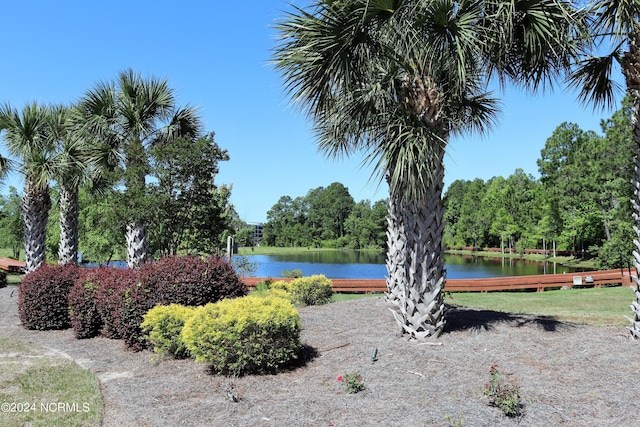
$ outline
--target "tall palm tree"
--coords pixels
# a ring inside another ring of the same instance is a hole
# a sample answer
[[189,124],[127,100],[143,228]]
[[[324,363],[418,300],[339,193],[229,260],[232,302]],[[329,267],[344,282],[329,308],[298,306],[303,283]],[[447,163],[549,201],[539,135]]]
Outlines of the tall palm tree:
[[73,107],[55,106],[52,110],[52,116],[55,126],[55,142],[54,153],[52,157],[53,173],[59,187],[60,231],[60,242],[58,252],[58,263],[64,265],[77,263],[78,255],[78,228],[79,206],[78,198],[80,186],[84,184],[93,184],[101,181],[100,176],[101,168],[93,162],[97,148],[92,145],[92,138],[83,131],[77,110]]
[[148,148],[153,145],[168,142],[178,137],[196,138],[200,132],[200,122],[195,109],[188,107],[181,108],[177,107],[173,92],[168,86],[167,81],[154,78],[145,79],[131,70],[127,70],[120,73],[117,79],[110,83],[99,83],[82,98],[78,107],[84,123],[84,130],[95,137],[99,142],[100,151],[103,155],[101,162],[112,167],[120,165],[123,171],[128,220],[126,231],[128,251],[127,264],[132,268],[145,262],[147,255],[147,232],[144,223],[144,213],[140,203],[144,196],[146,188],[145,178],[149,170],[148,155]]
[[[592,103],[597,107],[611,106],[617,87],[614,65],[619,66],[626,83],[626,90],[632,101],[632,122],[636,151],[636,176],[634,180],[635,198],[632,202],[634,209],[634,217],[636,221],[633,257],[635,270],[640,271],[640,0],[599,0],[592,4],[590,24],[591,50],[587,50],[578,63],[570,80],[573,86],[580,89],[580,97],[582,101]],[[631,307],[634,315],[629,328],[633,337],[640,338],[640,279],[635,278],[636,290],[635,289],[636,300]]]
[[49,184],[53,177],[52,158],[54,150],[55,130],[55,118],[50,108],[41,106],[36,103],[28,104],[19,112],[7,104],[0,107],[0,131],[4,131],[3,138],[9,153],[16,161],[17,170],[24,176],[24,185],[22,203],[24,222],[25,256],[26,272],[30,273],[46,262],[46,227],[51,201],[49,191]]
[[570,35],[574,25],[570,4],[553,0],[516,1],[485,0],[465,1],[442,0],[316,0],[306,9],[295,8],[276,26],[281,38],[273,54],[276,67],[283,75],[289,95],[313,120],[319,148],[330,156],[339,156],[362,152],[389,185],[387,270],[388,299],[392,302],[394,316],[404,332],[415,338],[438,336],[445,328],[443,233],[443,205],[441,201],[444,172],[443,157],[450,137],[466,132],[485,132],[494,122],[499,109],[497,101],[484,89],[493,77],[502,83],[513,81],[533,90],[548,83],[568,62]]

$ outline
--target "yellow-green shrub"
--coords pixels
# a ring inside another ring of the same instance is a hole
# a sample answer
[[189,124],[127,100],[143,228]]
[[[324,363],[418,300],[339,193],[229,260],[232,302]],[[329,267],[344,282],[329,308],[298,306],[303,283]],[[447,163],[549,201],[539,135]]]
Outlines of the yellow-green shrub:
[[227,299],[197,308],[195,313],[186,323],[182,331],[182,339],[196,361],[210,364],[213,372],[237,375],[251,373],[265,373],[272,372],[289,364],[298,357],[301,347],[299,339],[300,325],[299,315],[291,302],[276,295],[251,295],[241,298]]
[[289,291],[295,304],[308,305],[317,305],[329,303],[333,294],[332,282],[323,275],[312,275],[314,276],[305,277],[292,280],[289,284]]
[[271,284],[271,289],[277,289],[286,291],[291,294],[291,300],[298,305],[318,305],[330,302],[333,292],[332,284],[331,280],[322,275],[314,275],[295,279],[288,282],[284,281],[278,281]]
[[186,321],[195,313],[195,308],[174,304],[168,305],[158,305],[147,312],[141,325],[142,330],[147,334],[149,340],[153,346],[154,352],[161,354],[169,354],[176,358],[184,358],[189,356],[189,352],[182,340],[181,333]]
[[292,297],[291,293],[286,290],[282,288],[272,287],[267,288],[263,288],[259,289],[257,287],[251,294],[251,295],[263,297],[274,296],[282,298],[288,300],[293,303]]
[[287,282],[282,280],[278,281],[275,281],[270,284],[270,289],[273,290],[275,289],[284,291],[289,292],[291,291],[291,282]]

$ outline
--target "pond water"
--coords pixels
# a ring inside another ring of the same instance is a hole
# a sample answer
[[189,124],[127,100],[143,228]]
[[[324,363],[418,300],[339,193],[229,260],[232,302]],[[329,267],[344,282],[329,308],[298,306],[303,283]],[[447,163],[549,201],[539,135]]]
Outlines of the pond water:
[[[365,251],[336,250],[336,251],[313,251],[282,255],[247,255],[248,260],[256,264],[257,270],[251,275],[255,277],[282,277],[282,270],[301,270],[305,276],[317,274],[322,274],[330,278],[344,278],[383,279],[387,276],[384,253]],[[456,255],[446,255],[445,260],[446,264],[447,278],[452,279],[492,277],[562,273],[572,273],[575,269],[554,263],[544,262],[538,262],[509,258],[496,258]]]

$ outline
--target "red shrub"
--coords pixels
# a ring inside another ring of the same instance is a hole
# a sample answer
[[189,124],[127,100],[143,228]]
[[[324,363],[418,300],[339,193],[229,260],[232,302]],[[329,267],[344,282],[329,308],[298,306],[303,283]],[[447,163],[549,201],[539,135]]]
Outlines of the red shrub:
[[108,338],[119,339],[123,337],[121,333],[122,330],[121,325],[122,321],[121,314],[124,310],[125,297],[128,293],[128,289],[132,288],[137,282],[137,270],[133,270],[109,267],[101,267],[92,271],[86,280],[95,285],[95,302],[102,324],[101,334]]
[[148,342],[140,327],[144,316],[150,309],[159,304],[167,305],[173,303],[190,306],[203,305],[223,299],[246,295],[248,289],[238,277],[232,267],[220,257],[212,257],[205,259],[187,256],[164,258],[157,262],[147,264],[138,270],[112,268],[82,269],[82,276],[78,272],[64,294],[70,297],[65,302],[68,326],[70,312],[70,320],[77,338],[88,338],[100,333],[105,337],[124,339],[126,346],[134,350],[140,350],[148,347]]
[[42,330],[57,329],[65,329],[70,327],[68,300],[69,291],[79,277],[79,268],[73,265],[65,266],[54,266],[45,265],[26,275],[22,280],[19,287],[18,308],[20,318],[25,328]]
[[103,326],[103,322],[98,307],[96,295],[98,287],[98,283],[95,279],[95,274],[98,269],[83,269],[79,278],[71,289],[69,295],[69,314],[72,327],[76,338],[80,339],[93,337],[98,335]]
[[156,262],[145,264],[140,270],[140,280],[146,288],[153,289],[154,295],[160,304],[168,304],[172,303],[189,306],[199,306],[226,298],[232,298],[246,295],[248,290],[245,284],[240,280],[231,266],[222,257],[210,257],[205,259],[189,256],[165,257]]
[[120,319],[120,335],[129,349],[140,350],[149,345],[140,327],[144,315],[152,308],[159,304],[166,305],[173,303],[189,306],[205,305],[210,302],[215,302],[224,298],[232,298],[246,295],[248,290],[245,284],[240,280],[231,266],[220,257],[211,257],[206,259],[188,256],[164,258],[156,262],[146,264],[139,269],[138,284],[132,287],[125,296]]

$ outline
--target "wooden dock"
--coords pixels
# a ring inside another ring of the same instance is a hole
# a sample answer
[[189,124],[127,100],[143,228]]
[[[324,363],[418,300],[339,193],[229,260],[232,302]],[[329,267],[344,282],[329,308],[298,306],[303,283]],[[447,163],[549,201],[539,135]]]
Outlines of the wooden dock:
[[8,258],[0,258],[0,269],[6,272],[15,273],[20,273],[24,272],[25,264],[24,262],[15,260]]
[[[634,282],[628,270],[615,269],[617,270],[609,270],[556,274],[521,276],[513,276],[486,278],[462,279],[446,279],[445,292],[479,292],[519,290],[534,289],[539,292],[552,288],[571,287],[579,288],[586,287],[600,287],[605,284],[613,284],[630,285]],[[386,292],[387,288],[385,279],[332,279],[334,292],[357,293]],[[280,280],[289,281],[294,279],[284,278],[244,277],[243,281],[249,288],[253,288],[259,283],[269,280],[276,281]]]

